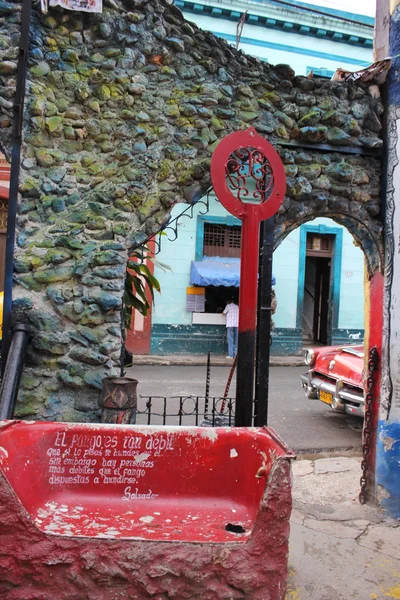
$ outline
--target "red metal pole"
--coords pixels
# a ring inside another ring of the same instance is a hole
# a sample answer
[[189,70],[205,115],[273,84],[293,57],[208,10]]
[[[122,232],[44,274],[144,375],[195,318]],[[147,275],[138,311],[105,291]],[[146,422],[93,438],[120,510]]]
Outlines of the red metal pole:
[[[367,487],[364,500],[371,501],[376,500],[376,483],[375,479],[377,456],[377,435],[379,419],[379,403],[381,379],[382,342],[383,320],[383,310],[384,276],[378,271],[374,273],[368,284],[369,288],[366,297],[368,297],[366,318],[367,326],[365,346],[365,354],[366,358],[365,371],[367,375],[364,382],[365,390],[365,395],[368,391],[368,383],[367,379],[368,373],[368,366],[367,362],[370,356],[371,348],[376,347],[379,359],[378,366],[374,378],[374,386],[372,391],[373,401],[370,418],[369,448],[365,448],[366,454],[365,458],[367,465]],[[365,436],[366,418],[364,422],[363,442],[365,443],[366,434]]]
[[259,246],[259,217],[254,211],[248,210],[243,221],[241,251],[240,282],[238,347],[236,404],[235,417],[235,426],[252,426],[254,378],[254,367],[256,332]]
[[259,223],[275,214],[283,202],[286,186],[284,166],[276,150],[251,127],[246,131],[233,132],[221,140],[213,154],[210,169],[214,190],[221,203],[229,212],[243,221],[241,251],[241,272],[239,307],[239,322],[237,362],[237,384],[235,418],[235,426],[251,426],[253,413],[254,367],[256,341],[257,303],[259,248]]

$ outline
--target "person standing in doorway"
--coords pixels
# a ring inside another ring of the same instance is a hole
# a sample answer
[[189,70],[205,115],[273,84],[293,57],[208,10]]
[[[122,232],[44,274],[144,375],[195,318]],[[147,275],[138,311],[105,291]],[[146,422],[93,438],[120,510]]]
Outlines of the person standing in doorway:
[[238,333],[238,325],[239,311],[238,306],[232,298],[227,304],[223,312],[226,317],[227,338],[228,344],[228,354],[227,358],[233,358],[237,355]]

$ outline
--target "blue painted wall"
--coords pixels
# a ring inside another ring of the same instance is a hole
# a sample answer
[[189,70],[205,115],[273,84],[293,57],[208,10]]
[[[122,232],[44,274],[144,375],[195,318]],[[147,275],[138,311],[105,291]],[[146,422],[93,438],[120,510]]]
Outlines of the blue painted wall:
[[[363,269],[364,261],[362,251],[354,246],[352,236],[330,219],[319,218],[292,232],[283,242],[274,253],[273,271],[276,278],[275,289],[279,305],[274,316],[275,328],[273,336],[272,355],[300,353],[302,345],[301,316],[301,280],[304,289],[305,231],[310,230],[319,230],[323,233],[336,233],[338,238],[338,254],[332,267],[335,272],[335,317],[333,325],[333,343],[351,343],[350,334],[362,340],[364,316]],[[186,289],[190,284],[190,268],[192,260],[202,260],[202,234],[205,221],[231,225],[238,224],[214,197],[210,199],[210,212],[203,216],[204,206],[197,205],[193,219],[184,218],[178,225],[178,239],[173,242],[162,236],[162,251],[157,257],[159,261],[168,265],[172,271],[164,271],[156,266],[155,275],[160,281],[162,293],[156,296],[153,318],[151,353],[158,354],[180,353],[203,354],[212,346],[213,352],[223,354],[225,350],[225,329],[223,325],[192,325],[192,313],[186,311]],[[184,205],[176,205],[172,212],[172,219],[184,210]],[[301,236],[304,244],[301,249]]]
[[[170,267],[171,271],[165,271],[156,266],[155,275],[161,286],[161,294],[156,294],[152,320],[152,324],[188,325],[192,323],[192,313],[186,312],[186,289],[189,285],[191,261],[196,260],[196,243],[198,220],[205,208],[201,203],[195,207],[193,218],[183,218],[178,224],[178,239],[171,243],[165,235],[161,237],[162,250],[156,259]],[[228,213],[214,198],[210,215],[227,217]],[[171,214],[171,219],[182,213],[186,205],[179,204],[173,207]]]
[[282,244],[275,250],[273,258],[273,271],[276,278],[276,283],[275,290],[278,302],[277,310],[273,318],[277,328],[296,328],[298,284],[299,276],[299,254],[300,230],[296,229],[286,237]]
[[[339,67],[350,70],[366,66],[373,61],[372,49],[373,45],[373,18],[348,13],[316,6],[315,8],[325,11],[330,11],[332,18],[327,18],[301,10],[297,10],[295,5],[290,9],[282,11],[282,7],[273,3],[237,2],[226,3],[220,7],[208,2],[189,2],[181,0],[175,0],[175,4],[183,11],[185,18],[196,23],[201,28],[209,31],[235,45],[237,23],[246,8],[249,12],[242,33],[239,48],[248,54],[256,56],[273,64],[283,63],[288,64],[300,75],[305,75],[312,69],[317,74],[320,69],[333,72]],[[342,21],[334,19],[344,15],[355,19],[360,25],[347,23],[344,31]]]
[[389,421],[379,421],[378,430],[376,468],[375,478],[376,478],[378,500],[383,508],[390,514],[396,518],[400,518],[400,422],[397,420]]

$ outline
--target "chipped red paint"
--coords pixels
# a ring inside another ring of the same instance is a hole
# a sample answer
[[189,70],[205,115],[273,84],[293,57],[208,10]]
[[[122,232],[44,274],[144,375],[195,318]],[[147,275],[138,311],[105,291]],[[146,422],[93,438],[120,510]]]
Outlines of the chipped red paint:
[[[12,600],[116,600],[122,598],[163,600],[167,598],[214,600],[219,599],[284,600],[286,587],[289,522],[291,507],[290,452],[271,429],[157,428],[149,427],[7,422],[0,432],[0,596]],[[145,472],[127,495],[125,482],[108,483],[99,469],[121,470],[121,460],[130,460],[142,466]],[[92,450],[90,466],[66,462],[76,451]],[[83,481],[69,481],[59,485],[54,477],[77,478],[77,468]],[[119,456],[125,446],[132,446],[130,455]],[[226,529],[228,523],[241,530],[235,533]],[[49,472],[50,466],[58,466],[59,472]]]
[[[370,349],[375,346],[377,348],[379,360],[378,367],[374,375],[374,385],[372,390],[374,401],[372,407],[370,450],[368,457],[368,486],[367,493],[370,499],[377,498],[375,477],[377,439],[377,432],[379,416],[381,376],[382,344],[383,320],[384,278],[382,273],[376,272],[369,282],[369,312],[366,316],[367,325],[366,329],[365,350],[366,361],[368,361],[369,353]],[[364,390],[367,391],[367,376],[364,379]],[[369,372],[367,363],[365,366],[365,373]]]

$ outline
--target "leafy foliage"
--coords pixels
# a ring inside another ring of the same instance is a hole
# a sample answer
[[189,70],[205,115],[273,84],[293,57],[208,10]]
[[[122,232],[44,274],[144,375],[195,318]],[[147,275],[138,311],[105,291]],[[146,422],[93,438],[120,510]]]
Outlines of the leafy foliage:
[[[156,262],[152,256],[149,248],[146,246],[141,249],[134,251],[130,256],[127,266],[124,294],[124,313],[123,326],[125,330],[130,329],[133,311],[136,310],[144,316],[147,316],[152,304],[154,301],[154,291],[161,292],[159,281],[153,275],[148,267],[144,262],[148,260]],[[148,295],[147,289],[150,293],[150,300]]]

